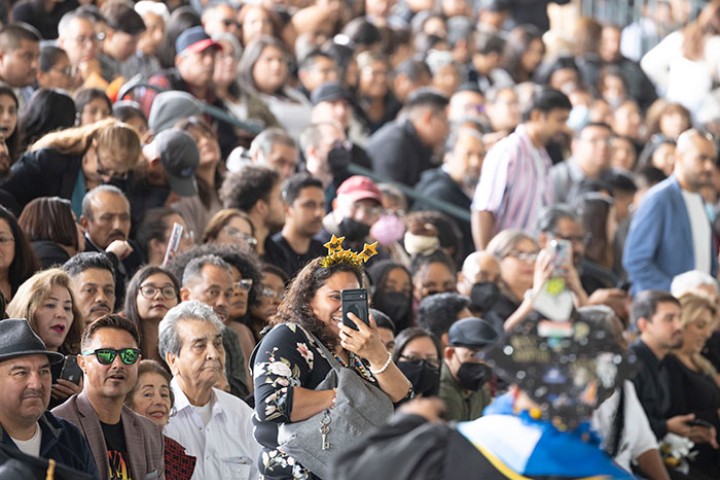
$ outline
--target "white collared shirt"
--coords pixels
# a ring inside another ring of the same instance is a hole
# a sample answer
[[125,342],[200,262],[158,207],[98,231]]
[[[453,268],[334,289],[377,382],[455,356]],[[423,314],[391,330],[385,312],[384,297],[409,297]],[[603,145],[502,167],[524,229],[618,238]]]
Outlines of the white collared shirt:
[[260,451],[260,447],[254,439],[251,417],[253,410],[241,400],[220,390],[213,388],[212,415],[206,426],[197,410],[190,402],[174,378],[170,384],[175,396],[175,404],[176,414],[171,416],[169,422],[164,429],[164,434],[181,444],[185,449],[187,454],[197,458],[197,463],[191,480],[254,480],[258,478],[257,462]]

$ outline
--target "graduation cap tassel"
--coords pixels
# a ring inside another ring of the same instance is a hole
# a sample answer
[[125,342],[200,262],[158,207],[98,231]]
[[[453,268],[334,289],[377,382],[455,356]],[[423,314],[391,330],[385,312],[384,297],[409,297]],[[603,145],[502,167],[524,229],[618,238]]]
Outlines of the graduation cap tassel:
[[55,466],[56,462],[52,459],[48,459],[48,468],[46,472],[46,480],[54,480],[54,474]]

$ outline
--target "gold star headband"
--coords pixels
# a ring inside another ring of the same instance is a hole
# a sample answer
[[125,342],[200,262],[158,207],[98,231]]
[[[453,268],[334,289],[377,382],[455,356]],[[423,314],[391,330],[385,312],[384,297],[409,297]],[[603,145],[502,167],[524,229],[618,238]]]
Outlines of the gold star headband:
[[357,268],[362,269],[364,264],[370,258],[378,253],[376,250],[378,243],[377,241],[372,244],[365,243],[362,252],[358,253],[348,250],[343,249],[342,246],[345,237],[337,237],[333,235],[330,241],[323,245],[328,249],[328,255],[322,259],[321,265],[325,268],[329,268],[336,264],[345,262],[350,264]]

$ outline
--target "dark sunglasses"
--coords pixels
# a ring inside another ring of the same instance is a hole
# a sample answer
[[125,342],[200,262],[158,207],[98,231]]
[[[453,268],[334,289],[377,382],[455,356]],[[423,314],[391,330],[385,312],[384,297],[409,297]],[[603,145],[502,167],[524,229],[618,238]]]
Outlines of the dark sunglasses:
[[117,355],[119,355],[122,362],[127,365],[132,365],[137,362],[141,354],[141,350],[137,348],[125,348],[120,350],[108,348],[102,348],[94,351],[86,351],[81,354],[85,356],[95,355],[99,363],[103,365],[109,365],[113,363]]

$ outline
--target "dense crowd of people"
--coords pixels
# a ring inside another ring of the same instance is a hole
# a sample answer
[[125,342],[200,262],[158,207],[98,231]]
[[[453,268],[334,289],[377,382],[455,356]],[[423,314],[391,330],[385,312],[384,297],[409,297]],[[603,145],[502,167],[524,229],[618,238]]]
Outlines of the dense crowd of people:
[[238,1],[23,0],[0,4],[0,298],[5,320],[0,321],[0,479],[3,469],[54,470],[57,478],[148,479],[274,479],[562,478],[720,479],[720,287],[718,283],[720,103],[720,1],[661,0],[627,26],[572,14],[550,30],[552,8],[580,12],[570,0],[266,0]]

